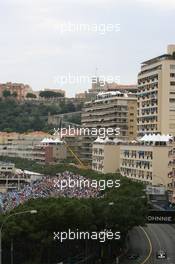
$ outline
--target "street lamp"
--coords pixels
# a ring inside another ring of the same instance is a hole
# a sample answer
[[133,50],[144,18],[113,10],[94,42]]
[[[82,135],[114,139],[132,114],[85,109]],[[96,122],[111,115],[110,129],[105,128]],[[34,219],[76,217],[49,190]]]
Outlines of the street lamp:
[[30,213],[33,214],[37,214],[37,210],[31,210]]
[[0,227],[0,264],[2,264],[2,230],[4,225],[7,221],[8,219],[12,217],[17,215],[28,214],[28,213],[31,214],[37,214],[37,210],[27,210],[29,211],[25,211],[14,213],[6,217],[2,223]]
[[114,204],[114,202],[109,202],[108,204],[109,206],[113,206]]

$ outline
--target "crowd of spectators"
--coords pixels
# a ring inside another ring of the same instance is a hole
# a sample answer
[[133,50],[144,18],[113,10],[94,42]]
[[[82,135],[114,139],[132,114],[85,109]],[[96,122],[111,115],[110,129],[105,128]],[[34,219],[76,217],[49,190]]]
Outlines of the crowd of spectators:
[[2,212],[10,211],[19,205],[22,204],[31,199],[43,198],[54,197],[71,197],[81,198],[100,197],[100,190],[91,186],[86,186],[82,188],[76,185],[72,187],[68,186],[64,187],[65,188],[60,188],[56,182],[66,181],[68,178],[76,182],[84,180],[84,181],[88,179],[80,175],[68,171],[62,172],[64,173],[59,173],[55,176],[44,176],[39,179],[25,185],[21,190],[17,191],[9,191],[6,193],[0,193],[0,204]]

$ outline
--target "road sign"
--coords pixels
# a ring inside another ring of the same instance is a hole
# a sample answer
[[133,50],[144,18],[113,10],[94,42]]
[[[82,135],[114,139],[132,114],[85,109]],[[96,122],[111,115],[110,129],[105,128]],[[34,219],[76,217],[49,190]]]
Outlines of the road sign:
[[175,211],[159,211],[151,210],[150,212],[149,210],[149,215],[147,217],[147,223],[155,223],[155,224],[159,223],[174,224],[175,222]]
[[164,186],[148,186],[150,185],[146,186],[146,193],[149,195],[165,195],[165,192],[166,190]]

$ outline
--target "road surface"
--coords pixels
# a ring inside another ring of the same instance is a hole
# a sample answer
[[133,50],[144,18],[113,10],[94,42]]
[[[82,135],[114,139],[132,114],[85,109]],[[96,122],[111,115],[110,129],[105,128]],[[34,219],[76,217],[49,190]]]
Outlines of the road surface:
[[[173,226],[166,224],[148,224],[147,227],[144,227],[144,230],[138,227],[134,228],[131,232],[130,231],[128,245],[129,243],[129,250],[128,254],[139,254],[139,258],[136,260],[128,260],[126,259],[119,263],[126,264],[130,263],[137,264],[175,264],[175,229]],[[156,257],[156,252],[160,250],[163,250],[167,252],[167,260],[157,260]]]

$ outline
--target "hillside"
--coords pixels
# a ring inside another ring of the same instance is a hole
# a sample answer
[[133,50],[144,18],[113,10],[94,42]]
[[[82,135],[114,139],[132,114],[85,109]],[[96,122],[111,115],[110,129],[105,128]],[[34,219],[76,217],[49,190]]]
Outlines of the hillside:
[[31,102],[18,103],[14,100],[10,99],[5,99],[7,100],[0,100],[0,131],[12,132],[16,131],[17,132],[36,131],[39,130],[49,131],[52,127],[47,125],[47,119],[48,113],[52,114],[56,114],[72,112],[79,110],[80,110],[81,106],[76,106],[71,102],[60,102],[58,105],[57,103],[53,104],[46,104],[42,102],[38,104],[35,104]]

